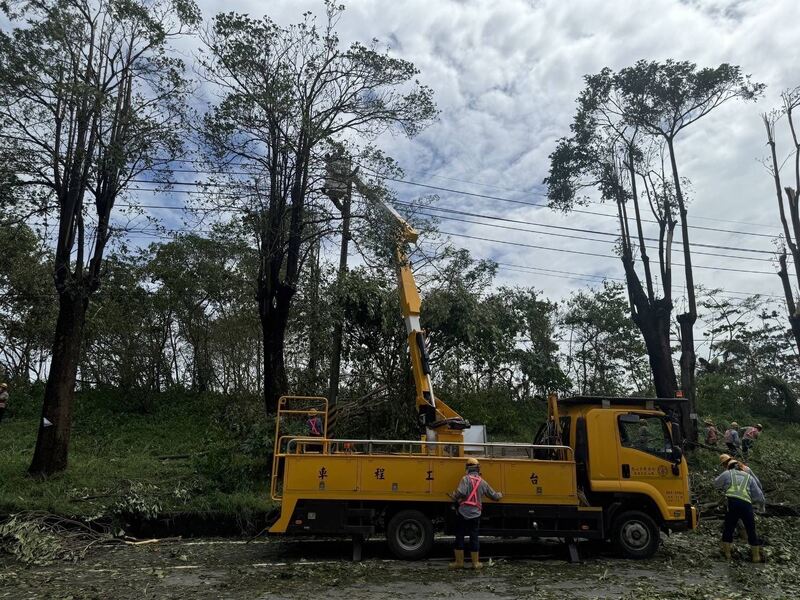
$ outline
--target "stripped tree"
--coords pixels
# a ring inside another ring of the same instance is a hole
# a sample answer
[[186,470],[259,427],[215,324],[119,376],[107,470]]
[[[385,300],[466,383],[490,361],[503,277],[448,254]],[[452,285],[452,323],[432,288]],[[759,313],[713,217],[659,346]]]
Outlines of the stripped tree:
[[[795,112],[800,106],[800,86],[782,93],[783,106],[781,110],[763,114],[762,118],[766,129],[767,141],[770,148],[770,156],[766,165],[773,178],[783,232],[783,245],[780,250],[778,274],[782,282],[790,327],[800,354],[800,309],[796,302],[787,264],[787,246],[793,258],[796,283],[800,284],[800,210],[798,206],[800,199],[800,132],[794,120]],[[781,177],[781,167],[786,162],[780,163],[777,156],[776,135],[776,124],[784,116],[787,121],[793,147],[794,189],[790,185],[784,186]]]
[[[694,325],[698,318],[689,237],[688,212],[682,179],[679,174],[675,145],[678,134],[717,108],[733,99],[754,100],[762,94],[764,84],[750,82],[750,76],[742,74],[740,67],[723,63],[715,68],[698,68],[693,62],[668,60],[663,63],[641,60],[633,66],[621,70],[615,77],[615,86],[620,94],[620,110],[626,121],[648,135],[662,141],[666,146],[681,228],[684,270],[689,310],[677,316],[680,332],[681,354],[680,358],[681,376],[681,387],[689,402],[690,413],[696,415],[696,406]],[[686,432],[691,439],[697,439],[693,422]]]

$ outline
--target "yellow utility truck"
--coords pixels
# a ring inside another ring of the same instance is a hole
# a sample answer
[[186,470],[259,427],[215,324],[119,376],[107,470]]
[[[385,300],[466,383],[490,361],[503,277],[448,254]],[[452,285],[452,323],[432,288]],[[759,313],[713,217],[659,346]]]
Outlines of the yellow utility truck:
[[[452,532],[456,517],[448,493],[454,490],[464,472],[465,457],[474,456],[480,459],[482,475],[504,496],[499,503],[484,503],[481,527],[483,536],[562,538],[569,543],[579,539],[610,540],[626,558],[647,558],[657,550],[661,533],[695,528],[698,520],[697,508],[691,505],[686,461],[671,435],[671,424],[660,406],[673,406],[674,399],[574,397],[551,402],[551,415],[531,445],[420,440],[346,440],[280,436],[273,463],[273,498],[281,503],[280,516],[270,529],[272,533],[335,535],[352,536],[356,544],[366,536],[383,533],[392,552],[402,559],[420,559],[430,552],[436,531]],[[318,402],[317,412],[326,415],[324,399],[284,398],[280,401],[279,417],[309,413],[309,403]]]
[[[415,386],[420,435],[418,440],[385,440],[331,439],[328,434],[328,403],[325,398],[281,397],[277,413],[271,489],[272,498],[280,504],[280,514],[269,530],[276,534],[347,535],[354,539],[354,558],[359,558],[364,537],[383,533],[392,552],[402,559],[420,559],[430,552],[436,531],[452,532],[455,521],[453,502],[449,497],[463,475],[467,456],[479,458],[482,474],[503,496],[502,501],[484,503],[480,533],[491,536],[565,539],[576,559],[574,541],[580,539],[611,540],[625,557],[648,558],[658,549],[660,533],[695,528],[699,514],[689,498],[688,469],[670,418],[680,406],[682,399],[572,397],[559,400],[553,395],[548,400],[548,417],[530,444],[464,442],[463,430],[470,424],[434,393],[425,337],[420,325],[420,298],[404,246],[417,240],[417,234],[388,204],[384,207],[401,225],[396,256],[402,315],[405,320]],[[315,419],[314,430],[319,436],[283,435],[283,428],[293,418]]]

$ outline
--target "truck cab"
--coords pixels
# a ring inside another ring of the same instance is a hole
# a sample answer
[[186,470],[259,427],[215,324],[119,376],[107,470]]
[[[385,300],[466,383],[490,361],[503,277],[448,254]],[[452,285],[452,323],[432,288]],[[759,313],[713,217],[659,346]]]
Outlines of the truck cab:
[[[654,550],[651,544],[657,544],[658,530],[669,532],[696,528],[698,516],[697,509],[691,503],[687,463],[681,450],[679,428],[675,417],[685,399],[590,397],[580,396],[558,400],[558,422],[562,442],[573,449],[577,484],[584,503],[603,508],[605,528],[609,536],[627,556],[649,556]],[[551,441],[547,427],[542,427],[534,443]]]

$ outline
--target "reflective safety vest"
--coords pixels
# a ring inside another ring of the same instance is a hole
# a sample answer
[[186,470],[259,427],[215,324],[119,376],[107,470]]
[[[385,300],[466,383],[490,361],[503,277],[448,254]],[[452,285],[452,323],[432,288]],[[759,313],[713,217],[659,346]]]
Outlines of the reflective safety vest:
[[318,426],[319,421],[317,417],[313,417],[308,420],[308,424],[311,429],[311,436],[322,436],[321,432]]
[[475,506],[480,510],[482,506],[479,490],[482,480],[479,475],[468,475],[469,480],[471,485],[471,489],[466,499],[461,502],[462,505]]
[[736,498],[747,502],[752,503],[749,491],[750,474],[743,471],[731,470],[731,483],[725,493],[728,498]]

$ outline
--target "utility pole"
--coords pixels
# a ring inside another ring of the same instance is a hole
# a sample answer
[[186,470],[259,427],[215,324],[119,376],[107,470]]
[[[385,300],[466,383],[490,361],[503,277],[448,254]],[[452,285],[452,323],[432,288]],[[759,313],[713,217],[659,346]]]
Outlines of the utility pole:
[[[325,191],[342,215],[342,235],[340,249],[340,256],[336,286],[338,296],[343,292],[345,278],[347,273],[352,197],[354,173],[352,167],[352,159],[342,151],[328,157],[327,176]],[[339,388],[343,339],[344,318],[335,319],[332,343],[331,356],[331,364],[328,395],[330,405],[335,406],[337,401]]]

